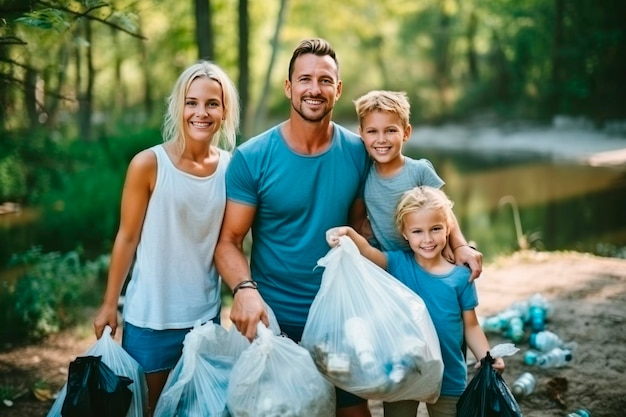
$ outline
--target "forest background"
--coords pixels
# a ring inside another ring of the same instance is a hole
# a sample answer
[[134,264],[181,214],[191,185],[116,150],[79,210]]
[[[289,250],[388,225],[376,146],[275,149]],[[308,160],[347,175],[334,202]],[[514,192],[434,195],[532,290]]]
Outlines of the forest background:
[[412,103],[412,123],[416,125],[466,120],[488,114],[492,122],[518,120],[540,124],[549,122],[557,115],[583,117],[601,129],[619,128],[626,115],[626,2],[619,0],[462,0],[301,1],[180,0],[0,0],[0,203],[4,208],[35,208],[21,219],[37,222],[37,246],[25,252],[11,250],[19,238],[14,229],[0,230],[3,249],[0,256],[0,344],[11,344],[45,336],[75,323],[84,305],[97,305],[105,278],[109,252],[119,219],[120,191],[129,159],[139,150],[161,141],[160,128],[166,97],[181,70],[199,58],[214,60],[229,73],[238,86],[242,102],[241,142],[287,116],[289,106],[282,89],[292,48],[304,37],[319,36],[328,39],[337,50],[344,90],[334,114],[338,122],[353,124],[357,121],[352,100],[370,89],[406,90]]

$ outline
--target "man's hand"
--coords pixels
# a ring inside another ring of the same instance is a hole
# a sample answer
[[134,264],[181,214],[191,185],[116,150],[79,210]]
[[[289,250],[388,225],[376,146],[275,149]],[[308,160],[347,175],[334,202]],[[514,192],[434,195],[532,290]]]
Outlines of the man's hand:
[[256,335],[257,325],[260,321],[264,323],[266,327],[269,327],[269,320],[264,301],[256,289],[250,288],[241,288],[236,293],[233,300],[233,305],[230,314],[230,319],[239,331],[243,335],[252,341]]

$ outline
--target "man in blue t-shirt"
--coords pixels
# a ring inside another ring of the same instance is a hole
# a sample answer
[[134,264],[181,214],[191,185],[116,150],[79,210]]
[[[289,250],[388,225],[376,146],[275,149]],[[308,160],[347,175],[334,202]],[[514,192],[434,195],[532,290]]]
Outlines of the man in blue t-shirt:
[[[331,45],[323,39],[308,39],[301,42],[293,53],[289,66],[289,77],[284,86],[285,93],[291,104],[289,119],[244,143],[234,153],[226,175],[227,205],[221,233],[215,253],[215,263],[224,281],[233,291],[233,303],[230,318],[239,331],[250,339],[254,338],[259,321],[269,324],[265,304],[271,307],[283,332],[296,341],[300,340],[310,307],[321,284],[322,268],[315,268],[317,261],[328,252],[325,234],[330,227],[349,224],[359,230],[366,217],[361,191],[369,167],[369,159],[359,136],[332,122],[332,110],[342,91],[337,60]],[[337,417],[371,417],[366,400],[337,390]],[[253,240],[249,267],[243,248],[244,239],[250,230]]]

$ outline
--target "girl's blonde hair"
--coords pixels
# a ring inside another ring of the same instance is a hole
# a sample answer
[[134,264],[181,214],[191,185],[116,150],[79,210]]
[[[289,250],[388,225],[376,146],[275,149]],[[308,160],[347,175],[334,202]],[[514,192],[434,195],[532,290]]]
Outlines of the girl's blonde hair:
[[452,207],[453,203],[444,192],[439,189],[427,186],[418,186],[404,193],[400,201],[397,206],[394,218],[397,229],[402,233],[404,222],[406,215],[423,209],[440,210],[444,215],[447,226],[450,227],[450,223],[453,217]]
[[174,142],[181,154],[185,146],[184,120],[183,119],[185,99],[191,84],[196,78],[205,77],[214,80],[222,86],[222,101],[224,108],[224,117],[220,129],[212,139],[211,144],[231,151],[235,147],[240,118],[240,107],[238,91],[229,77],[219,66],[209,61],[201,60],[185,69],[178,78],[167,101],[167,107],[162,128],[163,142]]

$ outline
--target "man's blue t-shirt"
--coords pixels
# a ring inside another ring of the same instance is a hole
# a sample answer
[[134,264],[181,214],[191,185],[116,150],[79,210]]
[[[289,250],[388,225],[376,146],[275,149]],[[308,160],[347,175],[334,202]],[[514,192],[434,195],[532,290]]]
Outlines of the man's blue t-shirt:
[[238,146],[234,153],[226,175],[227,198],[232,201],[257,207],[252,229],[251,269],[252,277],[258,284],[261,295],[274,312],[280,325],[304,326],[312,302],[320,286],[323,268],[316,268],[317,261],[330,250],[325,238],[325,233],[329,228],[347,224],[349,211],[354,200],[362,197],[362,188],[369,164],[368,156],[359,136],[334,123],[332,142],[328,149],[316,155],[301,155],[290,149],[282,135],[280,124]]
[[444,370],[441,389],[441,396],[460,396],[465,389],[467,381],[467,369],[463,350],[464,328],[462,312],[473,309],[478,305],[477,291],[473,282],[469,282],[470,271],[467,267],[456,266],[446,275],[434,275],[427,272],[415,261],[414,253],[410,251],[385,252],[388,262],[387,271],[420,296],[425,303],[438,335],[444,366]]

